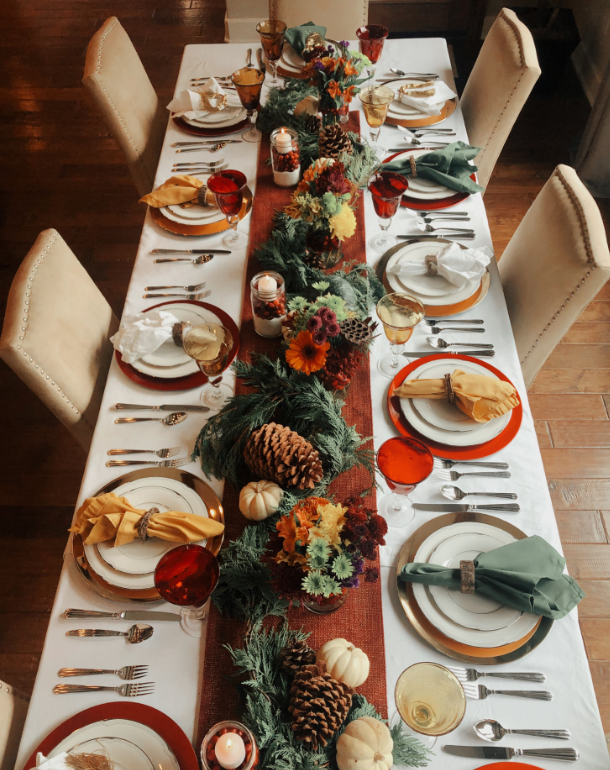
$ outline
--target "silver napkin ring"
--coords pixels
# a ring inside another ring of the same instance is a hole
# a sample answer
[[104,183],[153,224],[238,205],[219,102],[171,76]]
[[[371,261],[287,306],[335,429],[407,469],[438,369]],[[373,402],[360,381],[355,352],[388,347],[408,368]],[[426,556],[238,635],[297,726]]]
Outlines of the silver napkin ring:
[[473,594],[475,590],[475,568],[474,561],[468,560],[460,560],[460,592],[463,594]]
[[152,515],[160,512],[158,508],[152,507],[142,516],[138,525],[138,534],[140,538],[143,542],[147,541],[149,537],[147,533],[148,528]]

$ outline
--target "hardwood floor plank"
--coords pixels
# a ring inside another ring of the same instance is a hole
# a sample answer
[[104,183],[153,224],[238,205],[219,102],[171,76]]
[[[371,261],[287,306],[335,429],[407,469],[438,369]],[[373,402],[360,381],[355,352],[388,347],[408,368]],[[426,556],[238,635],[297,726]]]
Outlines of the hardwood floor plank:
[[535,419],[540,420],[607,420],[608,416],[603,399],[600,395],[593,395],[579,394],[569,395],[559,394],[555,395],[539,394],[531,394],[528,399]]
[[590,345],[597,344],[606,344],[610,343],[610,323],[596,322],[583,322],[579,321],[573,325],[563,338],[562,343],[573,344],[586,344]]
[[573,478],[592,478],[607,479],[610,472],[610,450],[602,449],[590,449],[556,448],[548,449],[542,448],[541,452],[547,477],[552,479]]
[[[556,517],[562,544],[582,544],[601,543],[605,544],[609,542],[606,535],[606,531],[599,511],[556,511]],[[610,605],[607,610],[610,617]]]
[[535,420],[534,424],[539,445],[541,448],[552,448],[553,445],[549,431],[547,421],[539,420]]
[[580,580],[579,583],[585,593],[585,597],[578,606],[579,618],[606,618],[610,617],[610,580]]
[[571,420],[569,421],[549,421],[549,428],[553,446],[557,448],[565,447],[582,448],[601,448],[610,447],[610,421],[593,421],[589,420],[583,421]]
[[610,479],[548,479],[548,485],[555,510],[610,510]]
[[583,618],[580,623],[582,633],[589,660],[594,661],[610,661],[610,619],[592,618]]
[[583,579],[589,580],[610,579],[610,544],[589,544],[585,545],[579,544],[565,544],[564,552],[570,574],[578,580]]
[[539,373],[530,389],[532,394],[552,394],[583,393],[596,394],[610,393],[610,369],[547,369],[543,368]]
[[592,301],[585,309],[579,317],[579,322],[606,322],[610,321],[610,301]]
[[606,369],[610,367],[610,344],[598,344],[594,345],[586,344],[562,344],[557,346],[544,364],[544,368],[551,369],[576,369],[580,368],[597,369]]

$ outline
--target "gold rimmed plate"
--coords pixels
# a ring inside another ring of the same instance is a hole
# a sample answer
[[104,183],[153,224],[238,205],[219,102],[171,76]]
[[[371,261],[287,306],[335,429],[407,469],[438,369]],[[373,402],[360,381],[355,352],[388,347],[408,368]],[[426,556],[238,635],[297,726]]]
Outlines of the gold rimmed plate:
[[[149,207],[150,212],[154,222],[162,228],[175,234],[186,236],[199,237],[203,235],[211,235],[225,231],[230,228],[226,218],[209,223],[199,224],[191,224],[173,221],[166,217],[160,209]],[[246,217],[251,211],[253,199],[253,195],[249,187],[245,187],[244,196],[241,210],[239,216],[240,221]]]
[[455,111],[457,107],[457,99],[453,98],[446,101],[439,115],[432,116],[412,117],[399,118],[390,114],[386,118],[386,124],[401,126],[407,128],[416,128],[440,124],[452,115]]

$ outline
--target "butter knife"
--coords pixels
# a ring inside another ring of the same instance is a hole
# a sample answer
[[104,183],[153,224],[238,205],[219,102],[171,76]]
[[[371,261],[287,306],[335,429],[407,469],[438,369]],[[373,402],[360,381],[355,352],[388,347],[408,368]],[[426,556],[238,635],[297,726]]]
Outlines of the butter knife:
[[440,503],[429,504],[417,503],[413,503],[413,508],[418,510],[436,512],[468,512],[489,511],[517,513],[521,510],[519,504],[498,504],[480,505],[460,504],[450,503],[446,504]]
[[115,612],[95,611],[70,608],[62,615],[65,619],[101,618],[121,620],[145,621],[180,621],[181,617],[179,613],[151,611],[131,611]]
[[154,249],[149,253],[154,254],[231,254],[231,250],[219,249],[169,249],[157,248],[159,249]]
[[[462,350],[458,352],[452,351],[443,351],[443,356],[448,356],[466,355],[476,357],[484,357],[491,358],[495,357],[495,351],[491,350]],[[422,358],[437,354],[432,349],[428,351],[408,351],[401,354],[407,358]]]
[[448,240],[473,240],[477,238],[476,234],[465,233],[458,236],[450,233],[434,234],[429,233],[415,234],[399,234],[394,237],[418,241],[423,240],[437,240],[441,239]]
[[178,411],[209,412],[210,408],[206,406],[194,404],[178,405],[171,404],[157,405],[144,405],[138,404],[116,403],[110,408],[113,410],[138,410],[161,411]]
[[569,761],[575,761],[579,759],[579,753],[574,749],[569,748],[561,749],[550,748],[548,749],[521,749],[506,747],[489,747],[445,745],[443,751],[452,755],[473,758],[503,760],[508,760],[514,757],[519,757],[524,756]]

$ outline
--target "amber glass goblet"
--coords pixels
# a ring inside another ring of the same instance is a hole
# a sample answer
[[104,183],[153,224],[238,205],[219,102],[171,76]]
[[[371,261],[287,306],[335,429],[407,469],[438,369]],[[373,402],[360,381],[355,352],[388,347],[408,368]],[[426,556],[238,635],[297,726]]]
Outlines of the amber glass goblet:
[[243,107],[247,110],[248,117],[250,121],[250,127],[241,135],[244,140],[250,142],[260,142],[261,134],[256,128],[256,121],[255,114],[260,102],[261,91],[265,76],[261,71],[252,67],[245,67],[234,72],[231,78]]
[[208,378],[208,383],[204,388],[201,395],[201,403],[214,411],[220,410],[233,394],[230,387],[220,383],[221,377],[219,377],[226,367],[233,345],[233,339],[231,334],[222,324],[212,323],[204,323],[192,327],[184,334],[183,345],[185,351],[197,364],[199,368]]
[[284,36],[287,26],[284,22],[276,19],[271,19],[260,22],[255,29],[259,34],[264,52],[271,69],[272,77],[270,85],[275,86],[279,85],[277,74],[277,70],[278,62],[281,57],[284,43]]
[[395,292],[384,295],[377,304],[376,311],[379,318],[383,325],[384,332],[390,343],[391,353],[385,355],[378,361],[378,370],[385,376],[393,379],[401,369],[401,357],[403,353],[405,343],[411,338],[414,328],[424,318],[425,308],[419,299],[403,292]]
[[362,89],[359,95],[362,102],[366,120],[370,128],[370,135],[372,146],[376,151],[384,152],[384,148],[379,145],[378,141],[381,128],[386,119],[390,104],[394,99],[395,95],[393,90],[386,86],[369,86]]

